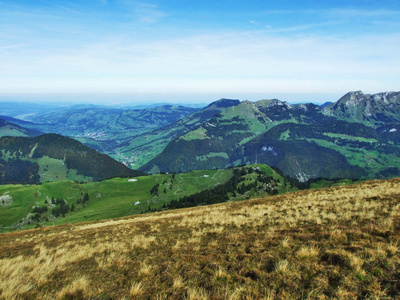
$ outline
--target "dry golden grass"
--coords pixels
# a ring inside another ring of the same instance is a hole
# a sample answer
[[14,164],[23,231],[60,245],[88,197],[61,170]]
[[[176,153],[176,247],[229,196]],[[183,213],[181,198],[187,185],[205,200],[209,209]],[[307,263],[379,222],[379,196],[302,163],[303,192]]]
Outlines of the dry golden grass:
[[177,210],[93,223],[66,225],[0,235],[0,299],[80,299],[92,298],[103,299],[287,299],[387,299],[400,297],[399,271],[400,267],[399,247],[400,241],[400,178],[386,181],[371,181],[351,186],[299,192],[262,199]]
[[143,294],[143,286],[142,282],[133,282],[130,289],[130,296],[135,297],[137,297]]

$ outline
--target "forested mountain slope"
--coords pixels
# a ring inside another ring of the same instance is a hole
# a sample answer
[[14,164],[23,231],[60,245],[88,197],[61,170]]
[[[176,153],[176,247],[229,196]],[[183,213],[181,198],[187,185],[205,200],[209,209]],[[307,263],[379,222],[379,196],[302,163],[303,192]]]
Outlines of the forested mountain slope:
[[118,176],[135,176],[143,173],[130,169],[106,155],[99,152],[71,138],[55,134],[46,134],[34,138],[18,137],[6,137],[0,138],[0,183],[37,183],[45,181],[56,181],[68,179],[82,181],[101,180]]

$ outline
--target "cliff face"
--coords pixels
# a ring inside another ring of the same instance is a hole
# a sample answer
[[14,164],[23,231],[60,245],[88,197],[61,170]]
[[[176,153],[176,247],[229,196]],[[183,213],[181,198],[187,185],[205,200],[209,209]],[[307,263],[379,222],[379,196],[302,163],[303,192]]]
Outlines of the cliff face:
[[349,92],[336,102],[329,105],[324,108],[323,111],[326,115],[334,116],[338,118],[353,122],[360,122],[367,123],[371,125],[381,125],[386,123],[399,122],[400,120],[400,92],[387,92],[375,94],[364,94],[360,91],[353,92]]

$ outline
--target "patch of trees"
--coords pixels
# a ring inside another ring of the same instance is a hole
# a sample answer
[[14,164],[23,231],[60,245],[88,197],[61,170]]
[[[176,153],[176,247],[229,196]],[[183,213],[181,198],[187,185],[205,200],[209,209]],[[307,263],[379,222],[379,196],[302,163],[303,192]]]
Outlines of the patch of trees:
[[53,202],[54,198],[51,203],[57,205],[51,211],[53,216],[57,218],[57,217],[61,216],[65,217],[65,216],[70,210],[70,208],[66,201],[63,199],[58,199]]
[[[338,177],[356,179],[360,178],[366,174],[365,170],[358,166],[350,165],[345,156],[335,150],[320,146],[315,143],[304,140],[269,140],[266,135],[262,135],[245,144],[244,155],[249,161],[254,162],[257,157],[258,162],[263,163],[275,168],[279,168],[285,174],[299,179],[306,176],[311,177],[340,178]],[[269,148],[264,150],[265,145]]]
[[[310,180],[303,182],[300,181],[296,178],[294,178],[288,175],[286,175],[279,169],[275,167],[271,167],[276,173],[283,177],[285,182],[287,182],[291,186],[296,188],[300,190],[308,189],[311,187],[311,183],[314,182],[311,178]],[[322,178],[318,179],[319,180]]]
[[157,184],[153,186],[150,191],[150,194],[154,196],[158,196],[159,194],[158,190],[160,185],[161,184]]
[[[214,138],[214,139],[201,140],[197,139],[188,141],[181,139],[171,141],[163,151],[155,158],[141,168],[143,170],[150,170],[154,165],[158,166],[160,170],[167,172],[186,172],[197,169],[202,169],[225,168],[229,165],[229,158],[220,156],[209,157],[205,160],[198,160],[197,157],[204,157],[208,156],[210,152],[226,153],[228,157],[238,148],[238,144],[245,138],[249,137],[249,132],[229,132],[229,138],[227,138],[228,133],[226,132],[222,135],[223,139]],[[207,132],[211,128],[215,129],[211,126],[207,127]],[[217,132],[213,132],[213,135],[216,136]],[[211,136],[210,131],[207,136]]]
[[[43,220],[49,221],[49,218],[51,215],[56,218],[61,217],[65,217],[67,213],[75,211],[76,207],[73,202],[70,206],[65,199],[52,197],[52,200],[46,200],[44,206],[37,206],[33,208],[32,213],[33,214],[32,221],[39,222]],[[89,202],[89,197],[88,193],[84,193],[83,198],[78,199],[76,205],[80,204],[84,205],[88,200]]]
[[10,159],[7,161],[0,159],[0,184],[15,184],[19,183],[24,184],[38,184],[40,181],[40,177],[38,173],[39,171],[39,166],[38,164],[16,158],[17,159]]
[[269,118],[274,121],[281,121],[286,120],[291,118],[291,113],[289,109],[285,106],[278,105],[275,105],[271,106],[264,107],[266,106],[264,106],[257,108]]
[[89,197],[88,193],[85,193],[84,197],[77,200],[77,204],[82,204],[84,205],[88,200],[89,202]]
[[[278,189],[272,187],[274,181],[272,177],[259,170],[255,170],[260,175],[254,181],[246,184],[244,183],[246,175],[255,172],[254,168],[246,168],[233,169],[233,176],[226,183],[218,185],[212,189],[202,191],[189,196],[185,196],[177,200],[173,200],[169,203],[164,203],[160,210],[182,208],[219,203],[229,201],[229,194],[236,195],[237,193],[242,194],[252,190],[257,191],[263,183],[268,183],[271,187],[268,191],[272,194],[278,194]],[[149,207],[146,212],[153,212],[159,209]]]

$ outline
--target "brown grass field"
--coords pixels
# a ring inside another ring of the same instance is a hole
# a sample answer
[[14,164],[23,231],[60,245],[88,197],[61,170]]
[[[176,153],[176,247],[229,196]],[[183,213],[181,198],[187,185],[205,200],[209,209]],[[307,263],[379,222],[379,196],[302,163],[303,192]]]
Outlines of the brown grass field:
[[0,299],[222,299],[387,299],[400,298],[400,258],[399,253],[400,233],[400,178],[384,181],[370,181],[343,187],[295,192],[267,198],[163,212],[93,223],[72,224],[4,234],[0,236]]

